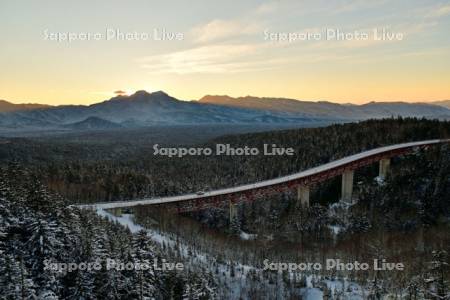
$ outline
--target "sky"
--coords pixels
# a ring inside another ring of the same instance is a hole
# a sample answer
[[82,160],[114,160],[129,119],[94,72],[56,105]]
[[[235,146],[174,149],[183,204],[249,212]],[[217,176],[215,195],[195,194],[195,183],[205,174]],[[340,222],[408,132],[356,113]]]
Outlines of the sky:
[[120,91],[128,95],[137,90],[157,91],[162,90],[181,100],[195,100],[207,94],[237,96],[281,97],[314,101],[324,100],[343,103],[365,103],[371,101],[430,101],[450,99],[450,1],[430,0],[335,0],[213,1],[209,0],[131,1],[98,0],[90,1],[5,1],[0,1],[0,98],[14,103],[77,104],[89,104],[109,99]]

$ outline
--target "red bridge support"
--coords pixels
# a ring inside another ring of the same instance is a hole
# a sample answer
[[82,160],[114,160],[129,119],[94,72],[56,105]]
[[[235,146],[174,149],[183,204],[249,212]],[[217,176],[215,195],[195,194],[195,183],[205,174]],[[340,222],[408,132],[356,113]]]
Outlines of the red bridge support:
[[310,203],[310,199],[309,201],[310,195],[310,187],[306,185],[299,185],[297,189],[297,198],[302,208],[303,207],[309,207]]
[[353,188],[354,170],[346,170],[342,175],[342,185],[341,196],[341,200],[352,204]]
[[233,220],[236,219],[237,219],[238,210],[237,209],[237,205],[230,200],[229,203],[229,221],[231,226]]
[[386,159],[381,159],[379,162],[379,178],[384,180],[385,179],[390,168],[390,159],[388,158],[384,158]]

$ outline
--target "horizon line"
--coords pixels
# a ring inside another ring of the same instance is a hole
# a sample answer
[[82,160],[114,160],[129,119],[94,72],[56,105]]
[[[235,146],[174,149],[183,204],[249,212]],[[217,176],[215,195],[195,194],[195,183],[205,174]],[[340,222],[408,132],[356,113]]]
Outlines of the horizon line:
[[52,104],[37,102],[20,102],[20,100],[13,100],[2,98],[0,98],[0,101],[4,101],[14,105],[40,105],[53,107],[64,106],[88,106],[111,100],[111,99],[119,97],[129,97],[139,92],[143,91],[149,94],[157,93],[158,92],[162,92],[176,99],[176,100],[188,102],[195,101],[200,101],[204,97],[208,96],[221,97],[229,97],[235,99],[250,97],[262,99],[279,99],[292,100],[296,101],[317,103],[322,102],[326,102],[343,105],[349,104],[354,105],[363,105],[371,103],[398,103],[421,104],[432,104],[438,102],[450,101],[450,96],[446,99],[422,100],[418,101],[400,100],[376,100],[354,101],[336,101],[321,99],[320,100],[314,99],[301,99],[288,97],[278,96],[255,96],[251,95],[239,96],[231,96],[228,94],[221,94],[207,93],[203,96],[197,99],[181,99],[174,96],[162,90],[149,91],[142,89],[129,94],[122,94],[114,95],[114,92],[111,92],[111,96],[109,98],[86,104],[79,103],[59,104]]

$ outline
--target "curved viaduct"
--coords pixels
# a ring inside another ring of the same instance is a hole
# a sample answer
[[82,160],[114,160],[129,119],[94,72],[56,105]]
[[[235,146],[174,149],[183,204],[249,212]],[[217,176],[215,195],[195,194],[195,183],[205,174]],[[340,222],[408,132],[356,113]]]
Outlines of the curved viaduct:
[[274,193],[291,191],[296,189],[299,200],[303,206],[309,206],[309,187],[314,184],[342,174],[342,186],[341,197],[343,201],[352,202],[353,180],[354,170],[379,161],[379,177],[384,178],[389,170],[390,160],[392,157],[409,153],[421,148],[426,148],[433,145],[450,142],[450,139],[430,140],[390,145],[366,151],[339,159],[313,168],[293,174],[277,178],[249,184],[234,187],[208,191],[201,194],[188,194],[168,197],[117,202],[104,203],[100,203],[89,205],[81,205],[82,208],[91,207],[105,209],[114,209],[144,205],[152,205],[163,206],[169,210],[175,212],[186,212],[227,205],[227,203],[230,207],[230,218],[236,217],[236,209],[235,204],[242,201],[250,201],[262,196]]

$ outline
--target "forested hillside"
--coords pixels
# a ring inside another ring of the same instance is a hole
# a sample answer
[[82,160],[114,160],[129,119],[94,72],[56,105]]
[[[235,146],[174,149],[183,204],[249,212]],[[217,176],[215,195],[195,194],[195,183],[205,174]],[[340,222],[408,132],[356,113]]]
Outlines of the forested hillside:
[[[35,170],[49,187],[74,202],[96,202],[173,195],[230,186],[278,177],[296,172],[365,150],[396,143],[447,137],[450,137],[450,122],[442,122],[430,120],[406,119],[398,119],[376,120],[317,128],[307,128],[225,136],[197,146],[214,148],[217,143],[229,144],[234,147],[257,147],[262,151],[263,144],[275,144],[281,147],[291,147],[295,149],[295,156],[265,156],[261,154],[256,156],[186,156],[179,159],[153,155],[153,148],[149,145],[142,147],[132,147],[126,144],[112,144],[107,147],[93,143],[88,145],[71,143],[66,146],[60,142],[54,144],[50,140],[44,144],[32,145],[30,149],[24,140],[19,148],[14,144],[9,146],[15,151],[4,151],[3,160],[23,160]],[[121,155],[114,159],[109,155],[115,149],[121,149]]]
[[[22,299],[179,299],[210,299],[214,294],[214,281],[200,270],[186,269],[182,271],[176,270],[161,271],[153,268],[154,259],[183,262],[182,258],[174,253],[157,247],[144,230],[133,235],[123,227],[103,219],[93,212],[66,206],[69,202],[47,191],[32,174],[16,165],[0,168],[0,298],[9,300]],[[135,269],[129,270],[106,269],[107,259],[128,263],[150,263],[151,268],[144,270]],[[100,268],[87,270],[64,271],[52,268],[52,264],[95,264]]]
[[[102,218],[95,212],[76,208],[71,204],[171,195],[230,186],[285,175],[368,149],[396,143],[450,137],[450,122],[412,119],[387,119],[309,129],[298,129],[224,136],[198,146],[213,147],[217,143],[262,148],[263,143],[295,148],[295,156],[201,156],[177,158],[154,156],[148,143],[142,146],[119,143],[115,146],[70,141],[67,145],[47,139],[36,142],[25,139],[1,144],[0,191],[0,292],[7,299],[31,299],[35,296],[46,299],[199,299],[244,297],[251,298],[299,297],[309,290],[319,291],[333,299],[343,299],[350,295],[370,295],[371,299],[380,299],[387,295],[420,299],[436,293],[440,297],[448,293],[449,270],[448,266],[450,205],[450,151],[447,145],[432,147],[393,159],[389,176],[383,181],[373,180],[378,174],[377,164],[357,170],[355,174],[355,204],[351,205],[339,202],[340,177],[311,187],[311,208],[299,208],[295,193],[281,193],[252,202],[239,204],[237,219],[228,220],[228,210],[221,208],[180,215],[170,215],[147,207],[128,211],[131,220],[149,230],[134,233],[115,223]],[[376,258],[403,262],[406,266],[405,272],[358,272],[354,271],[281,273],[262,270],[264,260],[294,262],[323,262],[328,256],[348,261],[370,261]],[[184,263],[187,267],[182,271],[160,271],[153,268],[145,271],[92,270],[88,271],[56,272],[46,267],[49,262],[69,263],[98,262],[103,266],[108,258],[125,262],[150,261],[155,258]],[[121,152],[120,159],[112,155],[118,148]],[[172,239],[169,247],[163,237]],[[158,237],[148,236],[149,232],[158,233]]]

